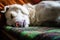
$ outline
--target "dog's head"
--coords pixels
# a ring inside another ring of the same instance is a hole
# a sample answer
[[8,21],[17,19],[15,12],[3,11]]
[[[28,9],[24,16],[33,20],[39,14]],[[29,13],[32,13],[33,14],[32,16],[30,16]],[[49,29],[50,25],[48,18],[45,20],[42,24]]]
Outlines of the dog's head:
[[[4,11],[0,11],[3,12],[4,12],[7,20],[7,25],[19,26],[23,26],[27,27],[29,24],[29,11],[26,9],[28,8],[26,8],[21,5],[17,4],[13,4],[13,5],[6,6],[4,7]],[[8,11],[7,9],[8,7]]]

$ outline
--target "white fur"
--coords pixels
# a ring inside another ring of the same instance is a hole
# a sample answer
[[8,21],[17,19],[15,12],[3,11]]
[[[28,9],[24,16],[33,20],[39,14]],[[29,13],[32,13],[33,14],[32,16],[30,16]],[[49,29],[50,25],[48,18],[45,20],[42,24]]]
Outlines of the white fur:
[[[60,2],[58,1],[41,1],[41,2],[35,5],[32,6],[35,6],[35,13],[29,13],[31,14],[30,17],[30,23],[33,25],[41,25],[42,22],[43,24],[43,22],[48,20],[60,22]],[[33,12],[34,12],[34,11],[33,10]],[[34,17],[33,18],[33,16],[34,16]]]
[[39,22],[40,20],[40,24],[41,23],[48,20],[52,20],[56,21],[60,20],[60,2],[59,4],[60,1],[41,1],[38,5],[37,3],[36,10],[36,16],[38,17],[36,17]]
[[[7,20],[9,20],[7,23],[7,24],[11,24],[11,25],[14,24],[16,21],[22,22],[21,25],[22,25],[24,19],[25,20],[25,23],[26,24],[25,27],[27,27],[29,25],[29,23],[35,25],[36,24],[36,25],[40,25],[43,22],[48,20],[53,20],[58,22],[60,21],[60,11],[59,10],[60,10],[60,2],[59,1],[42,1],[39,3],[35,5],[26,4],[22,6],[20,5],[15,4],[15,5],[11,5],[11,6],[9,6],[9,10],[7,11],[7,13],[6,13],[7,16],[6,17],[7,17]],[[10,19],[10,15],[12,14],[14,16],[14,19],[11,19],[11,21],[9,19]],[[15,8],[19,8],[16,11]],[[53,9],[54,11],[51,11]],[[14,8],[14,9],[11,9]],[[17,14],[17,13],[19,13]],[[11,13],[12,12],[12,13]],[[9,19],[8,18],[9,18]]]
[[[26,9],[28,8],[26,8],[21,5],[17,4],[15,4],[11,5],[5,6],[5,10],[1,12],[3,12],[6,11],[7,7],[9,8],[5,15],[7,20],[7,24],[10,25],[14,25],[15,27],[15,23],[18,21],[22,27],[23,25],[24,20],[25,22],[25,27],[28,27],[30,22],[29,21],[29,11]],[[13,19],[11,19],[11,14],[13,17]]]

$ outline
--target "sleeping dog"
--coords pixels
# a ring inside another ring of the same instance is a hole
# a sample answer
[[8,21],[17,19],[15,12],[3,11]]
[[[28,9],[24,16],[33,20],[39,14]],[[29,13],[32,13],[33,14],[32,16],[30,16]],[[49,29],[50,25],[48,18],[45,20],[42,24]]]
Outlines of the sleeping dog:
[[[29,26],[29,11],[26,9],[28,8],[26,8],[21,5],[17,4],[15,4],[11,5],[5,6],[4,11],[0,11],[6,14],[5,15],[7,20],[7,25],[19,26],[24,27],[22,26],[27,27]],[[7,9],[8,7],[8,11]],[[7,10],[7,11],[6,12],[6,10]]]
[[[29,7],[25,5],[21,6],[23,5],[11,5],[8,7],[6,8],[9,8],[7,12],[6,13],[7,23],[8,25],[12,25],[16,24],[16,23],[21,25],[22,26],[24,24],[26,28],[29,24],[34,26],[35,25],[40,25],[44,22],[49,21],[55,21],[59,23],[60,23],[60,2],[58,1],[41,1],[41,2],[35,5],[31,5],[34,7]],[[11,17],[12,14],[13,17]],[[17,9],[16,10],[16,8],[17,8]],[[24,10],[24,8],[25,8],[25,9]]]

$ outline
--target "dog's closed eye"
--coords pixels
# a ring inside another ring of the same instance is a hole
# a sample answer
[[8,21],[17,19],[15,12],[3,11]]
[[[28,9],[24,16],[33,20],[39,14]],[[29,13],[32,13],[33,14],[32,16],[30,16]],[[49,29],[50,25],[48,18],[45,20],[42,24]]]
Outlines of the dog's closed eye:
[[11,19],[15,18],[13,17],[15,16],[11,15]]

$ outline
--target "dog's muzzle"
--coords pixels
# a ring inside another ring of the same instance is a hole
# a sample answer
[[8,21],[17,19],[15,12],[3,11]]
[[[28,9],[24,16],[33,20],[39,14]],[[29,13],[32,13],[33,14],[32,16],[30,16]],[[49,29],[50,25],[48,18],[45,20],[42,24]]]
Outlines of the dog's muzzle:
[[15,25],[17,27],[21,26],[20,25],[19,22],[16,22]]
[[25,27],[25,21],[21,22],[16,22],[15,25],[17,27]]

